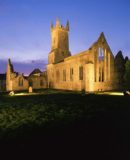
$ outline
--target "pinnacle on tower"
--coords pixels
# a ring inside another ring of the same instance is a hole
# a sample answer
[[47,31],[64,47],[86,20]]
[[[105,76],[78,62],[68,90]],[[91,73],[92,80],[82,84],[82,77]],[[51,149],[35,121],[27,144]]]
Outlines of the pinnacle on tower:
[[69,21],[67,19],[66,29],[69,31]]
[[52,31],[54,27],[53,23],[51,23],[51,28],[50,26],[51,31]]
[[51,29],[54,27],[52,22],[51,25]]
[[58,17],[56,20],[56,27],[60,27],[60,22]]

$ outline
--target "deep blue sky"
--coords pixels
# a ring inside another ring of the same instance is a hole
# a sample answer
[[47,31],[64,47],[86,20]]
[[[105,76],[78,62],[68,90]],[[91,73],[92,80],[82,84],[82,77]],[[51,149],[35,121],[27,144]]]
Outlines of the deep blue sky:
[[130,56],[130,0],[0,0],[0,62],[0,72],[5,72],[6,67],[4,62],[10,57],[15,64],[15,70],[18,71],[28,73],[37,66],[42,70],[44,69],[44,65],[47,60],[51,45],[50,28],[50,24],[51,22],[55,23],[56,17],[58,17],[63,25],[65,25],[67,20],[71,21],[70,22],[70,50],[73,55],[81,51],[88,49],[91,44],[96,41],[99,35],[102,31],[105,33],[107,40],[112,50],[114,55],[120,50],[122,50],[124,55]]

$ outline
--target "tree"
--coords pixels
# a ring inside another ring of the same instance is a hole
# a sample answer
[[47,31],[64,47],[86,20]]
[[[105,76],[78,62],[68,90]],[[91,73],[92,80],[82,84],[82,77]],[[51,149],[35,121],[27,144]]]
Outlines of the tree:
[[125,65],[126,63],[129,59],[127,55],[125,58]]
[[125,60],[123,56],[122,51],[119,51],[115,57],[115,69],[117,76],[118,81],[120,86],[123,86],[124,81],[125,67]]
[[125,65],[125,76],[124,74],[125,85],[127,89],[130,89],[130,60],[127,60],[126,64]]

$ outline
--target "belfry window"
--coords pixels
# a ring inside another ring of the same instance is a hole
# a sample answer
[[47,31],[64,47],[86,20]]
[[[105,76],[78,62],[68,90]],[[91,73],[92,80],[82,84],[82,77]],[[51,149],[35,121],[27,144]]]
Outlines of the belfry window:
[[100,46],[98,49],[98,59],[100,60],[104,60],[104,51]]

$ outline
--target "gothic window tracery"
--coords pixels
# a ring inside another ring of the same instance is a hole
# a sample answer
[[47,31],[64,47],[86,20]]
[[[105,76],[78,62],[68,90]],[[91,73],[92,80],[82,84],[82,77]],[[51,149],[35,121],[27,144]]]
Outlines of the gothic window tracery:
[[104,60],[104,52],[103,48],[99,47],[98,50],[98,59],[100,60]]
[[99,82],[104,82],[104,52],[103,48],[99,47],[98,50],[98,58],[99,68],[98,72],[100,73],[98,73],[99,77],[98,78]]

